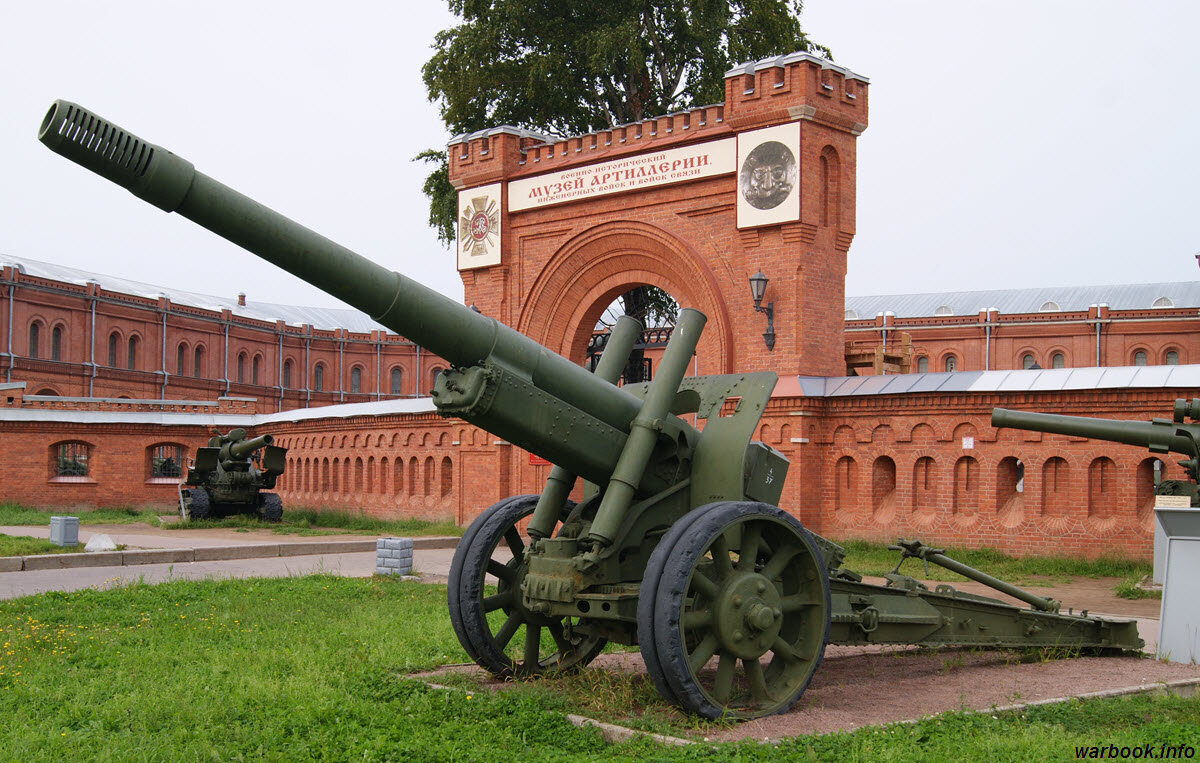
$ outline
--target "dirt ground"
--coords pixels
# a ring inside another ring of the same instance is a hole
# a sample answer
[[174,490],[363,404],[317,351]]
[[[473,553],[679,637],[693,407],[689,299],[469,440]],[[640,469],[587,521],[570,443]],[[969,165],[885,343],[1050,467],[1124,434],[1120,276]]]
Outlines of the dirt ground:
[[[801,700],[789,713],[692,733],[682,728],[671,735],[708,741],[771,740],[912,720],[944,712],[966,709],[982,711],[1002,706],[1189,679],[1200,680],[1200,666],[1169,664],[1146,657],[1082,657],[1020,663],[1016,651],[950,649],[933,651],[908,648],[849,647],[829,646],[823,662]],[[644,665],[638,653],[602,654],[589,668],[631,674],[644,674]],[[439,677],[451,672],[471,676],[483,690],[503,690],[515,685],[494,680],[474,666],[456,666],[415,677],[437,684]],[[595,719],[626,726],[636,719],[632,716]]]

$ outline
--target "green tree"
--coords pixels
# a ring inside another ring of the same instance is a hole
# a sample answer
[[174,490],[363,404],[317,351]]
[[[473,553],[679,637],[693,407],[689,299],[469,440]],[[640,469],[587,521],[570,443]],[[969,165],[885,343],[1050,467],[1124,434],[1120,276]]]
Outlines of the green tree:
[[[798,22],[804,0],[573,0],[448,0],[449,7],[463,22],[436,35],[433,55],[422,68],[429,99],[439,105],[443,120],[453,135],[507,124],[539,132],[553,138],[589,132],[724,100],[724,72],[739,63],[803,49],[829,55],[828,49],[810,42]],[[457,196],[448,179],[446,152],[429,150],[416,157],[433,165],[423,189],[430,201],[430,223],[447,245],[455,238]],[[662,312],[666,295],[651,293],[624,298],[626,311],[639,306]]]

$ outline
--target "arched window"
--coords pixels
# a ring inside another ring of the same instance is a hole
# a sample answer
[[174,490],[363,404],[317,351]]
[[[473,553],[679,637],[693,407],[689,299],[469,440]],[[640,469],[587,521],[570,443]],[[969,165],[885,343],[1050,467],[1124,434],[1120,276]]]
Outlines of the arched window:
[[88,476],[90,450],[90,446],[82,442],[65,442],[53,447],[56,456],[54,476],[60,478],[83,477]]
[[260,372],[262,357],[259,355],[255,355],[252,362],[252,373],[251,380],[252,384],[257,385],[260,383]]
[[1137,350],[1133,356],[1133,366],[1147,366],[1147,353],[1143,350]]
[[185,372],[185,360],[187,349],[187,343],[182,342],[177,346],[176,369],[176,375],[183,375]]
[[242,352],[238,354],[236,361],[236,380],[239,384],[244,383],[245,377],[245,370],[246,354]]
[[1055,312],[1062,311],[1058,303],[1051,300],[1043,303],[1040,307],[1038,312]]
[[1174,350],[1170,350],[1165,353],[1164,362],[1167,365],[1179,365],[1179,353]]
[[395,395],[403,394],[403,388],[402,383],[403,375],[401,367],[393,367],[390,372],[390,394]]
[[152,479],[171,479],[178,478],[182,475],[183,448],[175,444],[165,443],[155,445],[150,448],[150,475]]
[[957,369],[957,359],[955,355],[951,354],[952,355],[947,355],[944,361],[944,370],[947,372],[955,372]]
[[62,326],[55,326],[52,331],[51,342],[51,359],[57,361],[62,360],[62,342],[63,330]]
[[351,385],[350,393],[361,393],[362,377],[362,368],[358,366],[354,366],[351,370]]
[[432,390],[436,384],[436,380],[439,374],[443,372],[446,369],[439,367],[433,367],[430,372],[430,390]]
[[130,336],[127,345],[127,368],[130,370],[135,370],[137,365],[137,355],[139,343],[139,338],[136,336]]
[[193,375],[198,378],[204,376],[205,372],[204,357],[204,347],[197,345],[194,351]]
[[927,373],[929,370],[929,361],[928,357],[921,356],[917,361],[917,373]]
[[284,361],[282,373],[282,379],[281,383],[283,388],[291,388],[292,384],[292,361],[288,359]]
[[1033,368],[1036,364],[1035,358],[1032,353],[1027,353],[1022,356],[1021,361],[1022,369],[1028,370]]
[[29,337],[28,356],[31,358],[39,358],[39,344],[41,325],[39,321],[33,321],[29,327]]
[[1065,368],[1065,358],[1064,354],[1060,352],[1057,352],[1052,355],[1051,362],[1051,367],[1056,369]]
[[851,309],[847,309],[844,313],[844,320],[857,320],[859,316],[855,310]]
[[323,364],[318,362],[313,369],[313,390],[317,392],[323,391],[324,373],[325,369]]
[[117,367],[117,352],[119,337],[116,331],[108,336],[108,365],[111,367]]
[[936,316],[953,316],[954,312],[952,307],[948,305],[941,305],[935,309],[934,314]]
[[1174,307],[1173,301],[1169,297],[1163,296],[1154,300],[1151,307],[1158,308],[1169,308]]

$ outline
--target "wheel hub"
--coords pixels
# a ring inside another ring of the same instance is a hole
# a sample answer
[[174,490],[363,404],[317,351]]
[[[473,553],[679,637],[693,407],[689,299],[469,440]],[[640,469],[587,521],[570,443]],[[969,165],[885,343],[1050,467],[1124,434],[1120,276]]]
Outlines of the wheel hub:
[[782,624],[781,597],[775,586],[766,577],[754,572],[736,572],[726,583],[718,594],[714,609],[715,631],[723,647],[740,658],[755,658],[769,650],[778,635]]

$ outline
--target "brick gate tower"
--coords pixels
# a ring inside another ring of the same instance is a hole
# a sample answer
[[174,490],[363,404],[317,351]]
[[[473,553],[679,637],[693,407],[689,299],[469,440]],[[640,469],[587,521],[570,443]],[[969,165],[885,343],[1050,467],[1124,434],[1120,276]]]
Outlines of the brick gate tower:
[[[599,316],[615,298],[634,287],[648,283],[666,290],[681,306],[702,310],[710,319],[697,353],[697,374],[774,370],[781,374],[844,375],[844,282],[847,252],[854,235],[856,138],[867,126],[868,79],[806,52],[741,65],[725,74],[725,102],[557,141],[506,125],[458,137],[449,143],[449,179],[459,191],[458,262],[467,302],[574,361],[581,362]],[[764,338],[768,318],[755,310],[748,279],[759,270],[770,279],[761,303],[773,307],[774,348]]]

